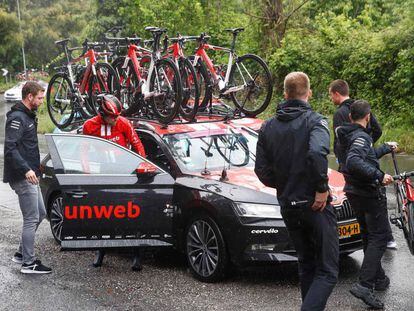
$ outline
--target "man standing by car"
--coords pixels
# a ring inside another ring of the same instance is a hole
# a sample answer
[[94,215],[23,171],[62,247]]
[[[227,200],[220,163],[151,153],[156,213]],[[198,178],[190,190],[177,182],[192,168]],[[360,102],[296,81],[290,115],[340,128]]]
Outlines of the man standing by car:
[[83,134],[100,137],[114,142],[127,148],[131,145],[134,151],[145,158],[146,156],[145,150],[139,138],[129,120],[121,116],[120,116],[122,108],[121,104],[115,96],[111,95],[104,95],[101,100],[102,101],[99,110],[99,115],[96,116],[86,121],[83,126]]
[[21,272],[28,274],[41,274],[50,273],[52,270],[42,264],[40,260],[36,260],[34,249],[35,233],[42,220],[46,217],[46,212],[43,200],[39,186],[40,166],[40,157],[38,145],[37,130],[37,121],[36,112],[38,108],[42,103],[44,98],[44,90],[38,83],[28,81],[22,89],[22,101],[13,106],[7,114],[5,130],[4,161],[4,174],[3,181],[8,183],[18,196],[20,208],[23,216],[23,225],[22,236],[19,248],[12,259],[15,262],[21,264]]
[[[339,106],[333,117],[334,141],[334,152],[339,164],[339,171],[342,172],[342,168],[344,164],[345,160],[343,157],[345,153],[344,146],[342,146],[338,140],[337,133],[337,129],[344,124],[351,122],[350,117],[350,106],[356,100],[349,98],[349,87],[346,81],[338,79],[331,82],[329,88],[330,97],[333,103]],[[371,113],[370,121],[366,129],[367,133],[371,135],[374,145],[383,133],[381,127],[373,114]],[[392,249],[397,249],[397,244],[392,234],[391,228],[390,226],[387,248]]]
[[[335,133],[338,127],[346,123],[350,123],[351,121],[349,116],[350,112],[350,106],[356,100],[349,98],[349,88],[348,83],[344,80],[337,79],[331,82],[329,86],[329,91],[330,97],[333,103],[338,106],[338,107],[333,117],[333,129]],[[376,119],[374,115],[371,115],[370,122],[367,127],[367,131],[371,136],[374,143],[381,137],[382,133],[381,127]],[[339,167],[339,171],[342,171],[342,167],[344,160],[340,158],[341,151],[340,150],[341,147],[339,143],[336,135],[334,135],[334,151],[335,155],[338,160]]]
[[364,257],[359,276],[359,282],[354,285],[350,292],[356,297],[362,300],[372,308],[381,309],[384,305],[375,295],[373,290],[382,291],[388,287],[390,282],[381,265],[381,260],[386,248],[390,228],[388,220],[386,190],[384,186],[393,182],[393,178],[380,170],[378,159],[396,147],[388,144],[384,144],[378,148],[373,148],[373,139],[365,130],[370,121],[371,113],[369,102],[362,100],[357,100],[350,107],[352,124],[345,124],[338,129],[338,138],[346,150],[346,161],[343,167],[343,172],[346,182],[344,190],[356,214],[357,219],[360,225],[364,246]]
[[323,310],[330,295],[337,281],[338,274],[339,248],[336,217],[333,208],[329,203],[328,168],[327,156],[329,152],[329,131],[327,119],[312,110],[308,102],[311,95],[310,82],[308,76],[302,72],[292,72],[285,77],[284,84],[284,92],[285,100],[278,106],[276,115],[265,122],[259,132],[256,156],[255,172],[259,178],[266,186],[276,188],[283,218],[297,252],[301,285],[302,305],[301,310]]

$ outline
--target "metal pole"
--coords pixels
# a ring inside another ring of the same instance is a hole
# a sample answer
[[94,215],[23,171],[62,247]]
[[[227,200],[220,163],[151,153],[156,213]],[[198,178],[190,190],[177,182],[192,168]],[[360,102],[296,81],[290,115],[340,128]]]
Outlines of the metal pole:
[[19,25],[20,32],[23,38],[22,43],[22,54],[23,58],[24,74],[25,79],[27,80],[27,72],[25,56],[24,43],[24,39],[21,26],[21,20],[20,11],[19,0],[16,0],[17,4],[18,13]]

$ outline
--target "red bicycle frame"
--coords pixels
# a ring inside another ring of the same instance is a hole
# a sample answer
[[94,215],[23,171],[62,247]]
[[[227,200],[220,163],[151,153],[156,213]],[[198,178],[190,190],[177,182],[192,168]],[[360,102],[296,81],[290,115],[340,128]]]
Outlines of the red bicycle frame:
[[[206,65],[208,69],[212,75],[215,81],[217,81],[220,77],[217,73],[216,69],[212,61],[206,52],[206,50],[209,50],[222,51],[230,53],[229,66],[228,68],[230,68],[232,60],[232,57],[231,50],[227,48],[212,45],[202,42],[197,49],[196,48],[195,55],[194,63],[195,65],[200,57]],[[228,79],[228,76],[226,74],[225,81],[229,80]]]
[[[92,73],[97,76],[95,65],[97,62],[97,57],[106,53],[95,52],[94,49],[88,49],[88,51],[82,55],[70,61],[68,65],[68,69],[73,64],[79,62],[83,59],[85,59],[87,66],[83,75],[82,80],[79,87],[79,93],[83,94],[89,91],[89,85],[88,83]],[[97,88],[98,92],[102,92],[100,83],[98,83],[92,87]],[[108,90],[108,86],[103,78],[103,83],[107,92]],[[73,74],[70,68],[70,75],[74,82]]]

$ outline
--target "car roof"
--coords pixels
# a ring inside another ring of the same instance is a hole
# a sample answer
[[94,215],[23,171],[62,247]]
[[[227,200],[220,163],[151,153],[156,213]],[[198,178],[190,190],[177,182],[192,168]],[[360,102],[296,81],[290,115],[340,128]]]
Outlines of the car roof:
[[238,129],[243,128],[248,128],[255,131],[259,130],[263,122],[263,120],[255,118],[238,118],[225,120],[222,116],[197,116],[194,122],[178,122],[165,125],[153,120],[146,120],[131,118],[129,118],[135,129],[145,129],[154,132],[160,136],[175,134],[203,132],[206,131],[213,133],[214,132],[222,132],[230,128]]

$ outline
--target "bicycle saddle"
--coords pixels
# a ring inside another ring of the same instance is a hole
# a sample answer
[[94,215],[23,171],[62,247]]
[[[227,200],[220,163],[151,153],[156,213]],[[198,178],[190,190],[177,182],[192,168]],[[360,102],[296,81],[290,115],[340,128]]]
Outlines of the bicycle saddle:
[[145,30],[155,33],[164,33],[168,31],[166,30],[168,29],[155,27],[151,26],[147,26],[149,27],[145,27]]
[[244,28],[232,28],[230,29],[225,29],[226,32],[230,32],[234,34],[238,34],[240,32],[244,31]]
[[55,44],[58,45],[66,45],[66,43],[70,41],[69,37],[68,39],[67,37],[66,39],[55,41]]

